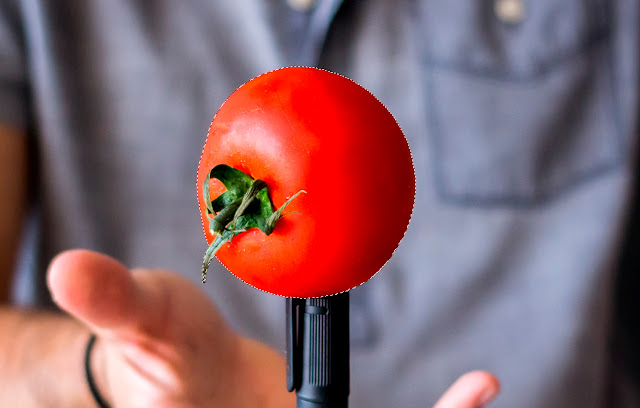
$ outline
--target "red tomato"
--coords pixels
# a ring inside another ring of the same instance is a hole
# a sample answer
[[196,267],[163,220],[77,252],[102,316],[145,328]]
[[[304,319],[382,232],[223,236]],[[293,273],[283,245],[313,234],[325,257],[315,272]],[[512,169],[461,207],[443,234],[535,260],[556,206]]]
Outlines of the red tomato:
[[[291,297],[319,297],[343,292],[365,282],[378,272],[389,259],[406,231],[412,212],[415,194],[415,177],[409,147],[399,126],[387,109],[369,92],[351,80],[336,74],[315,68],[291,67],[266,73],[244,84],[230,96],[217,113],[210,127],[198,170],[198,195],[206,238],[210,244],[214,238],[210,233],[202,187],[208,172],[217,164],[225,164],[243,171],[255,179],[265,180],[274,205],[277,209],[290,197],[302,189],[306,192],[293,199],[271,235],[267,235],[255,227],[239,234],[220,248],[216,255],[225,267],[244,282],[273,294]],[[218,180],[210,181],[210,195],[213,200],[226,190]]]

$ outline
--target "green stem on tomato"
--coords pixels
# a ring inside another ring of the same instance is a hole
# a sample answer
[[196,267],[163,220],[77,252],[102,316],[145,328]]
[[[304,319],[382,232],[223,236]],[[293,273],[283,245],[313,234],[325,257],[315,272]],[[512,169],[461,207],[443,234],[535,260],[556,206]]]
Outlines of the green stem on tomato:
[[[206,207],[206,215],[209,221],[209,232],[213,235],[214,239],[204,255],[202,271],[202,282],[206,283],[206,272],[215,253],[227,242],[232,240],[234,236],[251,228],[258,228],[268,236],[273,232],[278,221],[285,215],[283,212],[292,200],[305,191],[301,190],[288,199],[282,206],[274,211],[274,206],[269,195],[266,183],[258,179],[254,179],[245,173],[228,165],[222,164],[214,167],[205,178],[202,192]],[[210,196],[209,183],[211,178],[215,178],[221,181],[227,190],[212,201]]]

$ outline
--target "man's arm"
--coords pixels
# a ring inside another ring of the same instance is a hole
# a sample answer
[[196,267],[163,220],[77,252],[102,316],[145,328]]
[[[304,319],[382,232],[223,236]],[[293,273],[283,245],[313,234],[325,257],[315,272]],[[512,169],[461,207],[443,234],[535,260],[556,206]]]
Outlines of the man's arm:
[[19,129],[0,124],[0,254],[0,304],[7,303],[11,284],[13,271],[27,204],[27,138],[23,131]]
[[0,406],[68,406],[58,399],[54,391],[48,392],[48,388],[69,390],[69,401],[90,403],[89,396],[83,388],[76,385],[83,382],[82,372],[67,370],[69,375],[59,375],[65,367],[81,367],[83,342],[89,332],[78,323],[61,316],[36,312],[11,310],[8,306],[10,292],[18,248],[27,208],[28,163],[27,138],[23,130],[0,123],[0,368]]

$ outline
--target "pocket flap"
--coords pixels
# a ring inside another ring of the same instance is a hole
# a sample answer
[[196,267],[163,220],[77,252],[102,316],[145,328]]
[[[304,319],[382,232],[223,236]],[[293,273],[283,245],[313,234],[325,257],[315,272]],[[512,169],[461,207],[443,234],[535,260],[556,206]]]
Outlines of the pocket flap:
[[539,77],[565,59],[589,48],[591,44],[606,36],[609,28],[606,8],[599,0],[510,0],[518,3],[521,8],[522,20],[515,24],[500,18],[499,4],[502,0],[450,0],[445,2],[437,0],[424,0],[419,3],[422,34],[426,52],[425,56],[430,64],[451,69],[463,70],[475,74],[515,80]]

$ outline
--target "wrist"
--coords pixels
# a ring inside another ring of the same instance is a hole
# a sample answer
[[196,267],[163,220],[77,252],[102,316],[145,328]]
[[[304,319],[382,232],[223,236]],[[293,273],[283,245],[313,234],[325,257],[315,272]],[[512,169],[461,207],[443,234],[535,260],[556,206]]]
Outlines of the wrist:
[[[34,388],[42,405],[37,406],[92,407],[93,401],[87,386],[84,374],[83,365],[84,352],[89,334],[87,329],[75,321],[65,317],[59,316],[57,322],[51,321],[43,329],[45,337],[50,336],[49,340],[36,346],[37,352],[32,354],[31,359],[25,366],[34,367],[38,375],[38,381]],[[35,339],[31,344],[38,343]]]
[[[96,361],[94,350],[98,341],[96,334],[91,334],[88,338],[87,344],[85,349],[84,362],[84,368],[86,384],[96,404],[100,408],[111,408],[111,405],[103,390],[109,388],[105,386],[107,377],[104,373],[104,358],[99,359]],[[97,378],[95,374],[96,371],[101,374]],[[96,370],[96,363],[99,363],[99,369]]]
[[4,309],[0,311],[0,357],[2,369],[0,373],[0,382],[5,390],[12,390],[6,394],[0,391],[0,406],[18,406],[26,408],[44,406],[91,407],[92,399],[85,382],[83,368],[83,354],[88,336],[88,331],[77,322],[58,314],[29,311],[16,311]]

